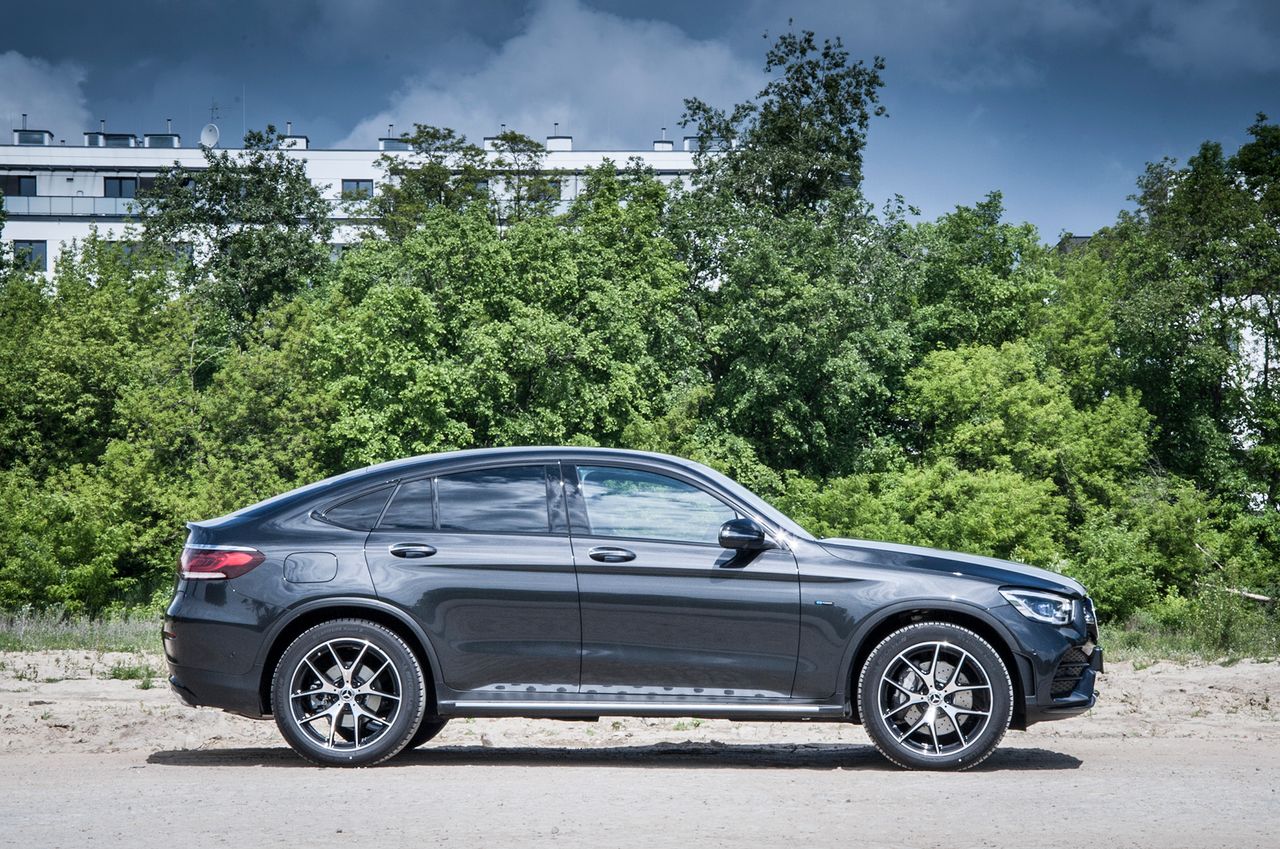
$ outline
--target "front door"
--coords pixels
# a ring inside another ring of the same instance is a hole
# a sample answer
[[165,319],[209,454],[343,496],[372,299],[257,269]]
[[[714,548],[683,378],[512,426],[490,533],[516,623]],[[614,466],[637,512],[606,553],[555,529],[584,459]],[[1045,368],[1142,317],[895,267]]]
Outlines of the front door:
[[722,549],[717,542],[720,525],[738,515],[732,506],[694,483],[645,469],[585,464],[565,467],[573,549],[579,580],[583,639],[582,692],[696,697],[707,699],[746,697],[788,697],[791,692],[797,662],[799,587],[796,559],[786,550],[744,554]]
[[378,595],[413,613],[432,641],[446,686],[456,691],[578,693],[580,629],[578,598],[558,463],[474,469],[401,482],[379,524],[366,540],[366,557]]

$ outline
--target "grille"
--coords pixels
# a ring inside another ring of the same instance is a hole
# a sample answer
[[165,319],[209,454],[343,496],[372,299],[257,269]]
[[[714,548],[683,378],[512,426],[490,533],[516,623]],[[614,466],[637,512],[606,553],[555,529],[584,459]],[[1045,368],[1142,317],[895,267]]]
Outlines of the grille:
[[1055,673],[1051,688],[1051,696],[1056,698],[1068,695],[1075,690],[1085,670],[1089,667],[1090,659],[1081,648],[1072,647],[1064,654]]

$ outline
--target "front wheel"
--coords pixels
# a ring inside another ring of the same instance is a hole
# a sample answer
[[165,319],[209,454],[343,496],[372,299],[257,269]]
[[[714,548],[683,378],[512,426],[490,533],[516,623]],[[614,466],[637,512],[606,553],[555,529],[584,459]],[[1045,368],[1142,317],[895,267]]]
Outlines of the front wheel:
[[319,765],[368,766],[387,760],[403,749],[414,737],[423,718],[425,685],[422,669],[414,653],[397,634],[376,623],[358,619],[342,619],[318,625],[301,634],[282,655],[273,676],[272,706],[277,725],[289,745],[301,756]]
[[997,652],[986,640],[967,628],[943,621],[911,624],[892,633],[874,648],[863,667],[858,684],[859,704],[863,724],[876,747],[888,760],[908,769],[961,770],[976,766],[993,752],[1009,726],[1013,705],[1013,687],[1007,668]]

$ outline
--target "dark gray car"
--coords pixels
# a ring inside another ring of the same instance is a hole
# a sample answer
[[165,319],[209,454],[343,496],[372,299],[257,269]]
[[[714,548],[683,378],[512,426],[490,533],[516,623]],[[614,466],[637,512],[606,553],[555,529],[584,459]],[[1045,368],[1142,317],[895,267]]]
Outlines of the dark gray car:
[[620,715],[861,722],[884,756],[905,768],[958,769],[976,765],[992,752],[1008,728],[1079,713],[1093,705],[1095,676],[1103,668],[1092,604],[1078,582],[1043,570],[984,557],[879,542],[816,538],[741,486],[701,464],[655,453],[585,448],[518,448],[454,452],[391,462],[321,481],[214,520],[192,523],[163,636],[172,687],[184,702],[274,719],[290,745],[307,760],[330,765],[373,765],[430,739],[453,717],[508,716],[577,719]]

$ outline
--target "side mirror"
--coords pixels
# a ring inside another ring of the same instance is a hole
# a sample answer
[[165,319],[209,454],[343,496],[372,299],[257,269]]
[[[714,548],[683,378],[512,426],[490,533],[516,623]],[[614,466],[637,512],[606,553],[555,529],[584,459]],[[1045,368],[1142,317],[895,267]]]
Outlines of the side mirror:
[[724,523],[721,527],[718,540],[720,545],[726,549],[745,551],[759,551],[777,548],[776,543],[769,539],[763,527],[750,518],[737,518]]

